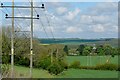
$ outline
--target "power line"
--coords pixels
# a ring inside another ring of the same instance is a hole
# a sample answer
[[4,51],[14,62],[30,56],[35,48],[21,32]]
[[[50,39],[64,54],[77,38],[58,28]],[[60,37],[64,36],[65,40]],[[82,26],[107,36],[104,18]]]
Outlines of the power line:
[[[46,35],[46,37],[48,37],[49,39],[47,32],[46,32],[44,24],[42,22],[41,18],[39,18],[41,24],[44,31]],[[38,14],[36,9],[34,8],[35,13]],[[28,0],[30,4],[31,4],[29,0]]]
[[[16,24],[19,26],[19,28],[22,28],[21,25],[18,23],[18,21],[15,19]],[[6,7],[4,7],[7,12],[8,13],[10,14],[9,10]],[[23,34],[26,35],[26,33]],[[4,13],[6,14],[5,12]],[[19,9],[17,8],[17,9]],[[27,36],[26,37],[27,38]],[[20,11],[19,11],[20,12]],[[21,13],[20,13],[21,14]],[[29,25],[28,26],[29,26]]]
[[[22,13],[20,11],[18,7],[17,9],[18,11],[21,16],[22,16]],[[26,25],[29,26],[30,26],[29,23],[28,25],[26,21]]]
[[[43,15],[45,15],[49,28],[50,26],[50,31],[53,38],[55,41],[55,39],[51,26],[50,22],[46,13]],[[46,8],[43,10],[47,11]]]

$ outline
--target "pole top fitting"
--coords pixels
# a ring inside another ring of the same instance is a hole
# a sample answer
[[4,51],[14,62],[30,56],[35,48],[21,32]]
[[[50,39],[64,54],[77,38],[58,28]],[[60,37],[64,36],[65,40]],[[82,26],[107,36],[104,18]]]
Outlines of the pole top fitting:
[[45,8],[43,3],[41,8]]
[[1,3],[1,6],[3,6],[3,3]]
[[8,16],[8,14],[4,15],[7,16],[5,18],[9,17]]
[[38,13],[37,16],[38,17],[39,17]]

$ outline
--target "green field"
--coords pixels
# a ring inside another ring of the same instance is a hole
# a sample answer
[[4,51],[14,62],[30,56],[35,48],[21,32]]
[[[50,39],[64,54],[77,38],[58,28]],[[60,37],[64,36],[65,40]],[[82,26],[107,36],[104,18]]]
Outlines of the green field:
[[[52,75],[47,72],[47,71],[42,69],[38,69],[34,68],[33,71],[33,78],[117,78],[118,76],[118,71],[114,71],[102,70],[91,70],[75,69],[69,69],[64,71],[60,74],[56,76],[57,75]],[[30,68],[29,67],[15,66],[14,68],[15,70],[16,78],[29,78],[29,72]],[[83,65],[87,65],[87,56],[67,56],[66,58],[68,63],[70,64],[71,63],[74,61],[78,61],[79,60],[82,66]],[[100,63],[100,57],[101,57],[101,63],[105,63],[107,58],[106,56],[96,56],[91,56],[91,66],[93,66]],[[117,64],[118,60],[118,56],[114,56],[116,57],[110,59],[110,63]],[[89,65],[90,67],[90,64]]]
[[[66,58],[68,63],[70,64],[71,63],[75,61],[80,61],[80,64],[84,66],[88,65],[91,66],[95,66],[97,64],[105,63],[106,61],[110,56],[90,56],[92,57],[88,56],[67,56]],[[118,64],[118,56],[114,56],[116,57],[111,57],[110,59],[110,63],[117,64]]]
[[[47,72],[47,71],[40,69],[33,69],[33,78],[117,78],[118,76],[118,72],[116,71],[106,71],[92,70],[87,70],[73,69],[69,69],[60,74],[56,76],[57,75],[52,75]],[[27,67],[15,66],[16,75],[17,74],[19,75],[15,76],[18,78],[23,77],[21,78],[25,77],[29,77],[29,68]]]

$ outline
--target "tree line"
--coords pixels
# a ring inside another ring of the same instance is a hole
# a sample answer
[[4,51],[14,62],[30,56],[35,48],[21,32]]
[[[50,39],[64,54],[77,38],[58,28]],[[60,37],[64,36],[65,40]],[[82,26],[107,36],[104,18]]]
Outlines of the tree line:
[[[68,55],[72,55],[69,53],[77,54],[75,55],[82,56],[95,55],[101,56],[108,55],[115,56],[113,55],[118,55],[119,53],[118,52],[119,48],[117,47],[112,47],[112,46],[108,44],[103,44],[94,46],[83,44],[81,44],[77,47],[79,48],[74,49],[74,50],[73,52],[71,47],[70,49],[68,45],[65,45],[63,51],[64,49],[64,52]],[[95,49],[94,50],[94,48],[95,48]]]

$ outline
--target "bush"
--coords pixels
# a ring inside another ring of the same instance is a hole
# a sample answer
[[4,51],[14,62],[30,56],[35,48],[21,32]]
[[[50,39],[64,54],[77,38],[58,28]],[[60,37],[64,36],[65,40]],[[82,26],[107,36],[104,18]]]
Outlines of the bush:
[[36,62],[35,67],[40,68],[47,69],[48,67],[49,65],[50,67],[51,62],[50,57],[47,57],[43,58],[40,60]]
[[104,64],[99,64],[95,66],[80,66],[80,69],[84,69],[97,70],[113,70],[120,71],[120,66],[118,66],[115,64],[110,64],[106,63]]
[[59,61],[59,63],[62,69],[65,70],[63,69],[68,69],[68,66],[67,62],[63,61]]
[[105,64],[96,65],[95,69],[98,70],[118,70],[118,66],[114,64],[105,63]]
[[2,75],[8,72],[9,70],[9,65],[7,64],[2,64],[0,65],[1,67],[2,72],[1,70],[2,74]]
[[62,72],[63,70],[60,64],[56,62],[54,62],[54,63],[50,65],[47,69],[49,72],[49,73],[57,75],[58,74]]
[[29,66],[30,61],[29,58],[20,56],[15,56],[15,64],[18,65]]
[[120,64],[118,67],[118,71],[120,71]]
[[68,67],[72,68],[76,68],[74,69],[80,68],[80,61],[75,61]]

